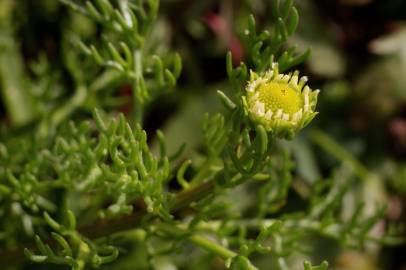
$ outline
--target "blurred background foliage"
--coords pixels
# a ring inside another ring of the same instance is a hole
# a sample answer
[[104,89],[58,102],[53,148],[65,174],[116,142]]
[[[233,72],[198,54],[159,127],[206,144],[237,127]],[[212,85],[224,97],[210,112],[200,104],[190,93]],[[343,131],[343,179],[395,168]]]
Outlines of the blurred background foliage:
[[[318,109],[320,113],[314,122],[292,142],[284,142],[293,153],[297,167],[293,180],[294,189],[289,192],[288,207],[295,209],[308,192],[298,179],[311,184],[325,177],[342,162],[350,164],[364,186],[362,195],[367,204],[375,197],[389,205],[385,220],[406,223],[406,17],[406,2],[401,0],[330,0],[301,0],[296,2],[301,18],[297,32],[287,43],[303,51],[308,47],[312,47],[312,56],[298,68],[309,76],[313,87],[322,89]],[[184,67],[176,89],[166,93],[147,107],[144,128],[149,132],[161,128],[166,135],[169,154],[175,152],[183,142],[187,142],[186,155],[199,158],[201,137],[200,126],[205,112],[220,111],[220,104],[215,94],[217,89],[227,89],[227,76],[225,66],[225,55],[228,50],[232,51],[236,65],[245,59],[246,51],[241,41],[247,16],[253,11],[260,29],[270,28],[271,7],[267,0],[224,0],[220,1],[162,0],[159,17],[146,46],[163,55],[174,48],[181,54]],[[72,31],[84,40],[95,40],[101,33],[98,25],[80,15],[69,12],[67,7],[54,0],[0,0],[0,88],[2,93],[0,107],[1,140],[7,141],[20,136],[33,124],[40,122],[70,98],[75,103],[75,78],[82,72],[71,68],[80,64],[86,72],[101,73],[89,67],[89,63],[79,55],[67,56],[75,53],[72,49]],[[405,246],[383,247],[372,246],[363,251],[342,250],[332,241],[317,239],[315,250],[323,252],[315,255],[319,259],[327,258],[334,269],[370,270],[375,269],[406,269]],[[80,119],[88,117],[93,107],[113,108],[128,114],[131,107],[128,86],[115,84],[114,79],[106,79],[111,75],[103,73],[93,85],[94,91],[77,105],[66,117]],[[139,252],[134,252],[107,269],[133,269],[134,256],[148,256]],[[171,269],[171,261],[164,257],[156,262],[156,269]],[[189,269],[204,269],[199,261],[188,261],[186,257],[180,265],[189,264]],[[103,85],[107,81],[113,94],[98,90],[98,84]],[[351,209],[354,194],[349,193],[344,202]],[[26,109],[13,112],[14,103]],[[151,144],[158,148],[156,138],[151,137]],[[248,190],[240,190],[242,199]],[[146,265],[138,265],[138,269],[146,269]],[[12,158],[19,159],[17,152]],[[377,235],[382,229],[377,226]]]

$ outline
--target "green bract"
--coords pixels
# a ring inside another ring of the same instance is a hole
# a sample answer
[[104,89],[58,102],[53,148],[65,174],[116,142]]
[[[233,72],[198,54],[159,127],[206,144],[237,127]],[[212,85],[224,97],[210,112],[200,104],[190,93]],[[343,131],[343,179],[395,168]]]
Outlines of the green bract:
[[279,73],[278,64],[274,62],[272,69],[260,75],[251,71],[250,81],[246,89],[246,96],[243,97],[245,108],[253,122],[263,125],[268,132],[274,133],[277,137],[290,139],[301,129],[308,125],[317,114],[315,111],[319,90],[312,90],[306,83],[308,77],[304,76],[299,79],[299,71],[287,74],[283,74]]

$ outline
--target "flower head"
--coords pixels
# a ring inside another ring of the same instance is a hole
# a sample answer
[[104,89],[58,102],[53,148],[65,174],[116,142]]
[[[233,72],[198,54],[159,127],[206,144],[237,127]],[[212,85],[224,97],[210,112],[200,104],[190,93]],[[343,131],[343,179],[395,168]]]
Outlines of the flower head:
[[307,79],[306,75],[299,79],[299,71],[287,74],[279,74],[278,66],[275,62],[272,69],[260,76],[252,71],[250,81],[246,89],[247,94],[243,98],[246,110],[253,121],[264,126],[267,131],[272,132],[278,137],[290,139],[301,129],[308,125],[318,112],[314,112],[317,102],[318,90],[313,91],[306,85]]

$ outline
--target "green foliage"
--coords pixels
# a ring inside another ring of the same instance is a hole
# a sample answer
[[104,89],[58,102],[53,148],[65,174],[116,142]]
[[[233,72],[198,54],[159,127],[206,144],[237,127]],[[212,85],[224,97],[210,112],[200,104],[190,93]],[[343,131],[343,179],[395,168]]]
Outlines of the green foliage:
[[[34,75],[29,82],[31,99],[37,108],[31,120],[20,119],[9,102],[12,128],[1,130],[0,159],[0,248],[0,261],[4,259],[8,266],[25,265],[24,257],[35,263],[63,265],[71,269],[89,269],[103,267],[118,269],[129,259],[141,269],[156,269],[160,259],[170,257],[170,264],[183,269],[193,269],[194,262],[203,261],[203,269],[263,269],[260,258],[271,258],[265,269],[292,269],[290,259],[297,254],[309,254],[312,247],[310,238],[327,239],[344,248],[362,249],[371,244],[395,244],[399,242],[397,230],[388,230],[384,235],[374,236],[373,229],[385,216],[384,206],[367,213],[364,203],[357,200],[353,211],[346,216],[343,202],[353,188],[356,193],[361,188],[356,179],[374,175],[348,153],[321,132],[313,131],[312,140],[344,162],[328,179],[317,181],[311,186],[301,182],[306,190],[301,198],[300,207],[294,211],[286,210],[292,192],[299,193],[295,159],[287,146],[264,128],[249,121],[242,98],[250,70],[264,72],[278,62],[281,72],[301,64],[309,55],[309,50],[302,54],[296,53],[295,47],[284,47],[297,28],[299,15],[291,0],[272,0],[272,31],[257,31],[254,16],[248,18],[244,39],[248,53],[246,62],[233,67],[231,52],[226,55],[226,69],[231,90],[230,97],[221,91],[216,91],[225,110],[212,115],[206,113],[203,121],[201,147],[197,154],[184,153],[185,145],[174,153],[168,153],[168,143],[163,131],[147,132],[145,112],[163,93],[176,85],[182,69],[181,56],[167,51],[161,55],[150,44],[158,13],[159,1],[95,0],[85,2],[60,0],[73,11],[83,15],[100,28],[100,36],[82,37],[73,30],[64,37],[64,67],[74,90],[68,93],[68,84],[62,82],[61,73],[52,70],[50,62],[44,56],[31,66]],[[119,86],[129,85],[131,90],[131,114],[118,113],[124,103],[117,94]],[[327,261],[315,266],[306,261],[303,266],[305,270],[328,270]],[[19,130],[22,121],[26,126]],[[3,92],[10,94],[7,86]]]
[[321,265],[317,266],[310,266],[312,265],[308,262],[305,262],[304,265],[304,269],[307,270],[327,270],[328,268],[328,264],[327,262],[323,262]]

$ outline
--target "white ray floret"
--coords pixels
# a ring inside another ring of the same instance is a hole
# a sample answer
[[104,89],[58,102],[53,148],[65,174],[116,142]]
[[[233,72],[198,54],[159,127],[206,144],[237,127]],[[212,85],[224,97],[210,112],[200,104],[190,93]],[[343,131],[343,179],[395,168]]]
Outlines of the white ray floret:
[[291,78],[291,75],[287,74],[288,75],[283,75],[282,80],[283,82],[288,83]]
[[295,113],[294,113],[292,117],[292,121],[296,123],[297,121],[298,123],[299,117],[298,112],[297,112]]
[[265,114],[265,104],[257,100],[254,106],[254,110],[257,115],[261,116]]
[[303,110],[301,109],[297,112],[298,114],[298,119],[300,120],[302,118],[303,114]]
[[272,78],[274,74],[273,70],[270,70],[265,73],[265,77],[271,79]]
[[265,115],[265,118],[268,120],[272,120],[272,118],[273,112],[270,110],[268,110]]
[[310,88],[307,86],[306,85],[303,91],[304,99],[304,110],[305,112],[309,110],[309,96]]
[[279,73],[279,67],[278,63],[273,62],[272,65],[272,70],[275,70],[276,73]]
[[297,75],[293,75],[291,78],[290,83],[296,86],[298,86],[298,76]]
[[307,82],[308,80],[308,77],[306,76],[302,76],[299,81],[298,86],[301,91],[303,87]]
[[283,114],[282,109],[278,109],[278,111],[276,113],[275,118],[277,119],[281,119],[282,115]]
[[300,110],[293,114],[292,119],[292,121],[296,123],[297,122],[302,118],[302,109],[300,109]]
[[259,85],[265,82],[266,81],[262,78],[259,78],[255,80],[251,83],[249,85],[247,89],[247,91],[252,92],[254,92]]

